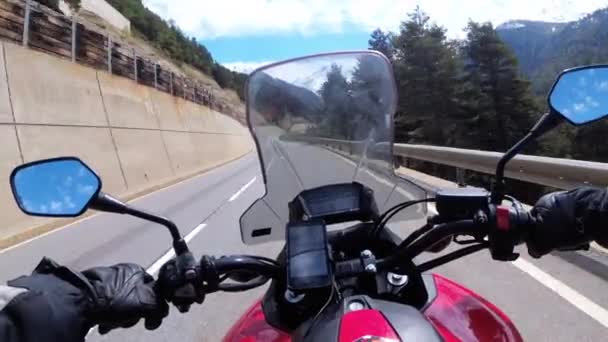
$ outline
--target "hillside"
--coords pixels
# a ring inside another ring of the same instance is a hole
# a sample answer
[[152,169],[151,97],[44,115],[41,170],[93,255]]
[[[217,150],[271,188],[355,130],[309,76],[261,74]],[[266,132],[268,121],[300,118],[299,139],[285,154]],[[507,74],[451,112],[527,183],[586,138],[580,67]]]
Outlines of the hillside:
[[109,4],[131,21],[131,27],[134,36],[143,40],[176,63],[186,65],[201,73],[212,77],[221,88],[234,90],[240,98],[244,99],[243,89],[246,78],[244,74],[231,71],[215,61],[207,48],[193,37],[189,37],[173,22],[164,20],[145,6],[141,0],[106,0]]
[[547,42],[560,33],[566,25],[565,23],[543,22],[537,21],[513,20],[498,26],[496,29],[500,36],[513,50],[518,57],[521,70],[527,74],[531,74],[547,56]]
[[513,50],[519,61],[521,71],[533,81],[534,92],[539,95],[546,94],[558,72],[564,69],[583,64],[608,63],[608,7],[596,11],[579,20],[567,23],[553,23],[533,21],[510,21],[496,28],[499,35]]

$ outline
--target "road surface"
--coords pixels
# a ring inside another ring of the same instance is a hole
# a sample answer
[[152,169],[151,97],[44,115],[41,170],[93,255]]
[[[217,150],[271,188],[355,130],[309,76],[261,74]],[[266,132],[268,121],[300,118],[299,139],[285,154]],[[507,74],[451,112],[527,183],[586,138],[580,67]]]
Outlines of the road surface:
[[[510,316],[527,341],[604,341],[608,335],[608,288],[605,256],[594,251],[585,253],[571,253],[564,255],[551,255],[537,262],[527,258],[517,264],[495,262],[484,252],[464,258],[436,270],[440,273],[466,285],[493,302]],[[278,243],[250,246],[242,245],[238,221],[239,215],[264,191],[256,156],[249,155],[212,171],[135,200],[132,204],[174,219],[184,235],[191,233],[190,248],[196,254],[221,254],[244,253],[274,256],[282,246]],[[169,234],[163,227],[125,216],[110,214],[98,214],[56,231],[17,246],[0,252],[0,282],[30,271],[43,255],[50,256],[59,262],[78,269],[121,262],[135,262],[149,268],[170,248]],[[103,337],[94,332],[90,334],[88,341],[218,341],[230,326],[249,305],[263,293],[263,288],[239,294],[211,294],[202,306],[194,306],[188,314],[179,314],[174,308],[160,329],[152,332],[146,331],[141,324],[131,329],[114,331]]]

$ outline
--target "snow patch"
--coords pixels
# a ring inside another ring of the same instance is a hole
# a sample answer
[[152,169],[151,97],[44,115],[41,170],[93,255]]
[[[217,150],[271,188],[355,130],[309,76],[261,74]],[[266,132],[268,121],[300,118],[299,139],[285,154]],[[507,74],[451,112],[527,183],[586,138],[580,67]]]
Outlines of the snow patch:
[[497,27],[497,29],[502,30],[509,30],[518,29],[526,27],[526,25],[520,22],[507,22]]

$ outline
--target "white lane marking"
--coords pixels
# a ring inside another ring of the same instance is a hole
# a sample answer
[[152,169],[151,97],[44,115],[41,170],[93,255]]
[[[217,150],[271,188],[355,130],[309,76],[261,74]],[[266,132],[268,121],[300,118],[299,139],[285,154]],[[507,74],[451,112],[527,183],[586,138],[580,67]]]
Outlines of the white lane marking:
[[607,328],[608,328],[608,311],[570,287],[542,270],[526,260],[520,257],[511,264],[530,276],[551,290],[577,308]]
[[251,180],[235,193],[230,197],[228,201],[231,202],[237,199],[243,192],[247,190],[247,188],[253,184],[256,181],[257,177],[258,176],[256,176],[251,179]]
[[[597,304],[559,280],[547,273],[528,261],[521,257],[510,264],[522,271],[555,293],[581,311],[604,326],[608,328],[608,310]],[[435,203],[428,203],[429,212],[436,212]]]
[[[172,247],[163,255],[150,266],[147,270],[148,273],[155,275],[165,263],[175,256],[175,252]],[[258,176],[255,176],[235,193],[227,200],[231,202],[235,200],[255,182]],[[206,223],[201,223],[190,232],[184,239],[187,243],[199,233],[206,227]]]
[[[126,203],[133,203],[137,201],[141,200],[145,198],[172,188],[182,184],[186,182],[191,181],[218,171],[224,166],[227,166],[234,162],[242,161],[250,155],[246,155],[239,159],[235,160],[221,166],[204,172],[191,178],[187,178],[183,180],[152,192],[133,199]],[[50,231],[34,237],[23,241],[19,243],[0,250],[0,255],[11,250],[19,247],[36,240],[78,224],[97,216],[103,212],[99,212],[65,225],[56,229]]]
[[[175,252],[173,248],[171,248],[163,255],[157,260],[146,270],[149,274],[154,275],[157,273],[164,264],[175,256]],[[188,243],[199,233],[206,227],[206,223],[202,223],[195,227],[189,234],[185,235],[187,236],[183,239]]]

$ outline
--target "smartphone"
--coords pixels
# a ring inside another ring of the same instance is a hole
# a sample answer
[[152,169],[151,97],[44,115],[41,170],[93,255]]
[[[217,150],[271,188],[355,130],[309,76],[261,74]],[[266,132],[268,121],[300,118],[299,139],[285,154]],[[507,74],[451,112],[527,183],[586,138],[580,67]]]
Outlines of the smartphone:
[[321,220],[315,220],[288,224],[286,233],[287,247],[287,284],[289,289],[295,291],[327,287],[331,285],[332,277],[327,240],[325,223]]

